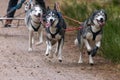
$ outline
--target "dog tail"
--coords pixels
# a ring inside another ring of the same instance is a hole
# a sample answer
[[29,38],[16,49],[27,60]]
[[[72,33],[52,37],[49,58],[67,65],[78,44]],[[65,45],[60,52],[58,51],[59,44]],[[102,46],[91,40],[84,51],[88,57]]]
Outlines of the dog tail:
[[74,41],[74,43],[77,47],[78,43],[78,41],[77,37]]

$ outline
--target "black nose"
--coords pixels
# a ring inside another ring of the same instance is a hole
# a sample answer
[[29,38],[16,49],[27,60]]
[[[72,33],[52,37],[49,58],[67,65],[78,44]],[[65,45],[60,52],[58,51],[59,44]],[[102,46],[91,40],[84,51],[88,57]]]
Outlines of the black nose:
[[103,18],[100,18],[100,21],[103,22]]
[[40,13],[38,13],[38,16],[40,16]]
[[50,22],[53,22],[53,19],[50,19]]

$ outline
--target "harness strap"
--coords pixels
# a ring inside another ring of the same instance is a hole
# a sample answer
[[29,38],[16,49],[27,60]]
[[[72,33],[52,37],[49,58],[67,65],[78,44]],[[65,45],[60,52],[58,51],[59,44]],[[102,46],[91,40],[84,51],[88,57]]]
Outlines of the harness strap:
[[36,28],[32,25],[32,22],[31,25],[35,32],[36,30],[36,33],[39,29],[41,24]]
[[93,35],[93,39],[91,40],[95,40],[97,35],[103,30],[101,29],[98,31],[97,32],[93,32],[91,27],[90,25],[90,29]]
[[36,30],[36,33],[39,29],[41,25],[41,21],[40,23],[33,21],[31,17],[30,16],[31,20],[32,21],[37,24],[39,24],[39,25],[36,29],[33,25],[31,21],[31,25],[35,32]]
[[55,37],[59,32],[61,30],[57,29],[56,28],[56,33],[52,34],[54,33],[51,33],[49,28],[47,28],[47,31],[51,34],[52,38],[56,38]]

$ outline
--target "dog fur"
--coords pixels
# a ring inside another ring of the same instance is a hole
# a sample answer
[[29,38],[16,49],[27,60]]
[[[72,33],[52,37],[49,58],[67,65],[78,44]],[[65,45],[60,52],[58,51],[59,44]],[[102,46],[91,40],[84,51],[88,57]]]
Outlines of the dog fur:
[[96,54],[98,49],[101,45],[102,35],[103,30],[103,26],[105,25],[107,19],[107,15],[105,11],[102,9],[100,10],[95,10],[91,16],[80,26],[84,27],[78,31],[77,37],[75,41],[75,44],[79,47],[80,51],[80,57],[78,63],[83,63],[82,56],[82,55],[85,49],[86,50],[87,50],[89,57],[89,62],[92,66],[94,63],[93,58]]
[[45,53],[47,57],[50,53],[51,57],[53,57],[53,53],[51,53],[51,52],[53,45],[57,44],[55,45],[57,45],[55,53],[57,57],[58,56],[59,61],[62,62],[62,49],[63,47],[65,34],[66,24],[64,20],[58,11],[57,12],[56,5],[52,11],[49,7],[47,10],[46,17],[46,25],[47,23],[46,28],[46,34],[47,38],[46,45],[47,43],[46,53]]
[[42,17],[43,12],[40,6],[39,5],[35,5],[32,9],[29,9],[26,13],[25,19],[25,23],[29,31],[29,47],[28,51],[32,51],[32,45],[34,42],[34,32],[37,32],[38,33],[39,41],[39,42],[35,44],[38,45],[42,43],[43,41],[43,31],[42,33],[43,26],[40,20]]

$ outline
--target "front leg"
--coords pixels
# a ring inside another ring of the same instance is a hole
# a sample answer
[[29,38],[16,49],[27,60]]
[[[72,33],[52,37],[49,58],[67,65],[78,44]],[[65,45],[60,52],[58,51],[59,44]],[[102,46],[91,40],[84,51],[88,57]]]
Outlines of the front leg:
[[51,53],[52,49],[52,46],[51,41],[46,41],[47,45],[46,53],[45,53],[47,57],[49,54],[49,58],[53,58],[53,53]]
[[91,52],[92,57],[94,57],[96,55],[97,51],[101,44],[100,40],[99,42],[96,42],[96,44]]
[[89,64],[93,65],[94,63],[91,53],[92,48],[91,47],[89,43],[86,39],[84,39],[85,45],[87,49],[89,57]]
[[29,49],[28,50],[29,52],[32,51],[32,43],[33,31],[29,31]]
[[45,54],[47,57],[49,54],[49,43],[50,42],[46,41],[46,46],[47,46]]
[[58,43],[58,56],[59,62],[62,62],[62,53],[63,45],[64,43],[62,38]]
[[43,31],[41,30],[38,32],[39,42],[36,43],[36,45],[39,45],[43,43]]
[[59,50],[58,42],[56,42],[56,46],[55,55],[58,56],[58,48]]
[[88,52],[90,52],[92,49],[88,41],[89,40],[84,39],[84,42]]

